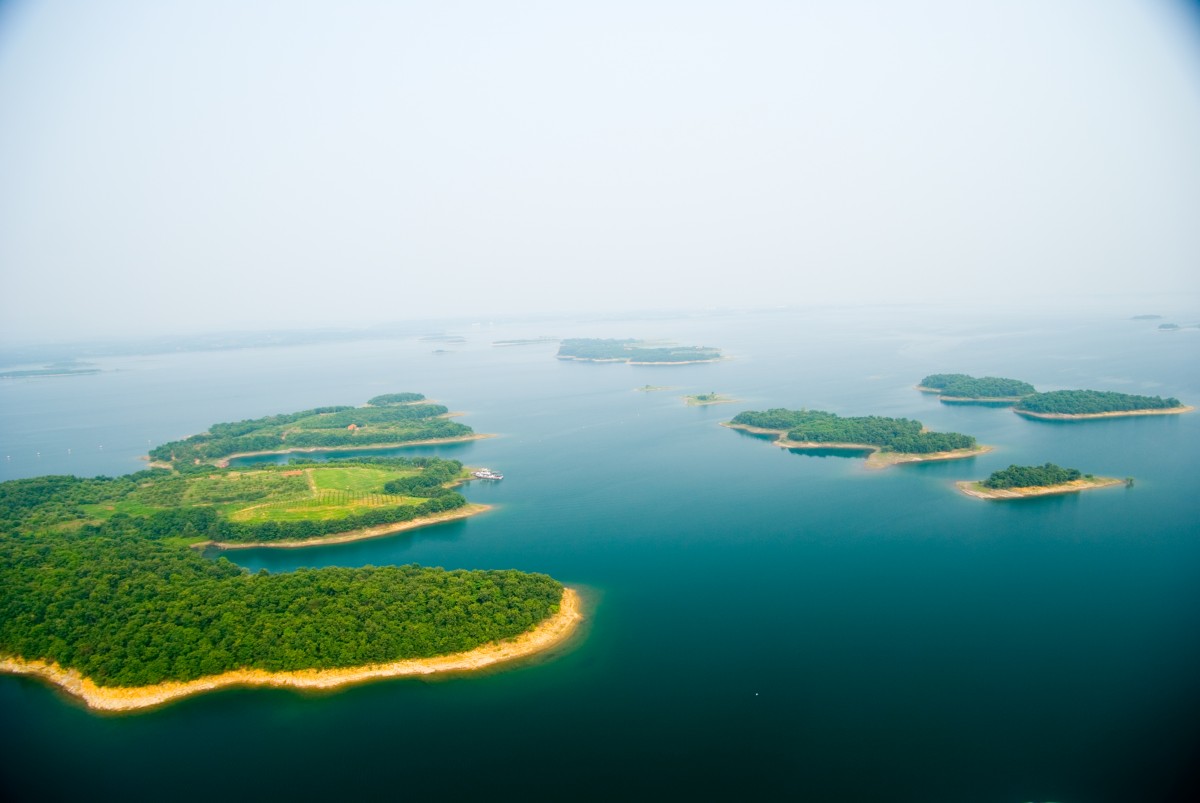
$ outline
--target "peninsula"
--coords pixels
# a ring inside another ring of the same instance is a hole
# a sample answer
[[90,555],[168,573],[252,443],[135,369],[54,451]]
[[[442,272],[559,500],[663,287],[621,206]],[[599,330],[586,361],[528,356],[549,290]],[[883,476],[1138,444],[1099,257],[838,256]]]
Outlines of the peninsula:
[[1131,416],[1178,414],[1192,411],[1194,407],[1185,405],[1173,397],[1165,398],[1106,391],[1086,390],[1063,390],[1032,394],[1022,399],[1014,408],[1015,412],[1025,417],[1037,419],[1068,421]]
[[945,403],[974,404],[1010,404],[1018,402],[1023,398],[1036,392],[1034,386],[1024,381],[1001,377],[975,377],[964,374],[935,374],[924,377],[916,388],[922,392],[938,394],[939,400]]
[[639,365],[671,365],[715,362],[723,359],[719,349],[701,346],[655,345],[645,341],[633,339],[611,339],[571,338],[562,340],[557,355],[558,359],[594,362],[618,362]]
[[984,481],[957,481],[956,486],[965,494],[979,499],[1001,500],[1018,499],[1069,493],[1119,485],[1132,486],[1132,478],[1124,480],[1083,474],[1077,469],[1060,467],[1050,462],[1040,466],[1023,466],[1011,465],[1006,469],[994,472]]
[[882,468],[902,463],[969,458],[988,451],[990,447],[977,444],[974,437],[957,433],[940,433],[927,431],[918,420],[875,416],[857,417],[842,417],[830,412],[774,408],[764,411],[748,411],[740,413],[724,426],[754,434],[774,436],[775,445],[793,450],[832,449],[869,453],[866,464],[868,468]]
[[449,420],[449,410],[444,405],[429,403],[419,393],[391,393],[373,397],[363,407],[331,406],[229,423],[214,424],[206,432],[161,445],[150,451],[149,458],[156,463],[177,469],[185,465],[215,464],[223,460],[252,455],[370,449],[471,440],[490,436],[475,434],[469,426]]
[[277,574],[247,572],[221,556],[213,560],[188,545],[307,542],[324,544],[353,529],[381,529],[464,508],[467,503],[449,488],[464,479],[461,463],[437,458],[357,458],[347,462],[303,463],[244,471],[189,465],[185,471],[152,469],[121,477],[47,476],[0,484],[0,671],[39,676],[58,684],[93,707],[120,710],[156,705],[196,692],[233,685],[262,685],[325,688],[377,678],[479,668],[551,648],[567,637],[580,619],[577,597],[547,575],[516,571],[452,570],[415,566],[324,567]]

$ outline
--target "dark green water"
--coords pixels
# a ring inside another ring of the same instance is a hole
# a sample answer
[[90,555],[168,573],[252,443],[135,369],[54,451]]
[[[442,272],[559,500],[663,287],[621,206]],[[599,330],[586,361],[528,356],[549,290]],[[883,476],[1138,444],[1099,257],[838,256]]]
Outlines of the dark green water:
[[[1068,424],[1025,421],[1005,409],[941,404],[911,387],[928,372],[1015,375],[1043,388],[1093,387],[1200,399],[1200,337],[1118,319],[939,322],[828,314],[465,330],[469,342],[450,354],[431,354],[438,344],[404,341],[107,360],[105,374],[5,383],[0,389],[0,431],[4,476],[134,471],[145,445],[201,430],[210,423],[324,404],[357,403],[379,392],[417,389],[467,414],[462,420],[499,438],[427,451],[502,470],[504,482],[472,485],[468,497],[498,506],[483,517],[377,540],[301,551],[246,551],[231,556],[253,570],[285,571],[303,565],[408,563],[544,571],[584,591],[590,615],[584,634],[558,654],[483,676],[385,682],[317,696],[265,690],[231,690],[130,717],[92,715],[36,681],[0,677],[0,789],[17,799],[364,797],[611,797],[967,801],[1168,801],[1187,788],[1200,733],[1200,414]],[[976,436],[997,451],[973,460],[866,471],[860,458],[796,455],[716,425],[740,409],[800,405],[847,414],[903,415]],[[656,368],[554,361],[552,345],[491,349],[490,340],[539,334],[660,337],[724,346],[736,359],[713,365]],[[1050,461],[1098,474],[1136,477],[1136,486],[1009,504],[980,502],[955,493],[952,484],[1008,465]],[[742,404],[688,409],[678,396],[712,390],[737,396]],[[679,386],[678,392],[634,393],[644,384]]]

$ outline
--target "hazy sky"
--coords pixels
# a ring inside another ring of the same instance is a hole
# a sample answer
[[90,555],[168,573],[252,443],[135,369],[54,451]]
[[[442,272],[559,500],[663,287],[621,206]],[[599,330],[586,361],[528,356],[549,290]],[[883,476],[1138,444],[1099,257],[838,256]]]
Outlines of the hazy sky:
[[117,332],[319,324],[519,312],[899,301],[1002,303],[1026,293],[1044,302],[1092,294],[1200,292],[1200,17],[1193,6],[1162,0],[1054,0],[822,2],[304,2],[0,1],[0,340]]

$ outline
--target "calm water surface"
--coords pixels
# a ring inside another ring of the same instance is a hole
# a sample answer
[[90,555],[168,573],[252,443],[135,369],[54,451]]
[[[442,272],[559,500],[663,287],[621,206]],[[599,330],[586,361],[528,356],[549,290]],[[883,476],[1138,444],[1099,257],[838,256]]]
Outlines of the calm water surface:
[[[1094,387],[1200,399],[1200,332],[1158,333],[1151,324],[1116,319],[966,320],[780,314],[744,317],[464,329],[462,346],[407,340],[103,359],[100,375],[0,382],[0,477],[137,471],[146,446],[202,430],[209,424],[325,404],[358,404],[376,393],[416,389],[466,414],[461,420],[497,439],[404,452],[441,454],[505,472],[503,483],[471,485],[467,497],[497,506],[480,517],[377,540],[305,550],[228,553],[249,569],[398,563],[542,571],[583,590],[590,613],[584,634],[560,653],[482,676],[377,683],[323,696],[264,690],[227,690],[131,717],[92,715],[37,681],[0,677],[0,789],[21,800],[120,795],[128,799],[426,797],[523,798],[641,796],[953,801],[1161,801],[1188,787],[1185,772],[1200,743],[1200,414],[1064,425],[1027,421],[1004,409],[943,405],[911,388],[926,373],[949,371],[1016,376],[1043,388]],[[932,428],[969,432],[997,449],[974,460],[866,471],[860,458],[796,455],[717,425],[739,411],[775,405],[915,417]],[[494,349],[492,339],[543,335],[660,337],[723,346],[735,359],[708,366],[644,367],[557,362],[553,344]],[[952,484],[1008,465],[1049,461],[1099,474],[1136,477],[1136,486],[1011,504],[980,502],[956,493]],[[714,390],[740,398],[736,405],[687,408],[679,395]],[[635,392],[644,384],[674,386],[673,391]]]

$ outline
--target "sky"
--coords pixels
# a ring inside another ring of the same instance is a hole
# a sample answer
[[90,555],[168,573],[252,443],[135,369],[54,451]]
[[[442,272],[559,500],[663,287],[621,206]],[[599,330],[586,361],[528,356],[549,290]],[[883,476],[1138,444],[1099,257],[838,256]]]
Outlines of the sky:
[[0,0],[0,343],[98,336],[537,313],[898,303],[990,306],[1023,302],[1066,307],[1099,299],[1137,314],[1145,303],[1190,304],[1200,318],[1200,15],[1195,4],[1157,0],[967,0],[671,2],[335,2],[188,0]]

